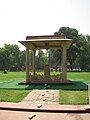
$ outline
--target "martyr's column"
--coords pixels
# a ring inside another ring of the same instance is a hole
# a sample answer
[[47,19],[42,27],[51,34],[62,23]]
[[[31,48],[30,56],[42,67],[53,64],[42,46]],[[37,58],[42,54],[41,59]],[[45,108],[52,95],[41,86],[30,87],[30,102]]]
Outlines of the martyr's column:
[[61,74],[62,78],[61,76],[62,82],[65,82],[67,79],[67,70],[66,57],[66,48],[67,50],[66,45],[64,42],[62,45],[62,59],[61,57],[62,61],[61,59],[62,72],[62,76]]
[[29,48],[30,47],[26,46],[26,83],[29,83],[30,82],[29,71]]

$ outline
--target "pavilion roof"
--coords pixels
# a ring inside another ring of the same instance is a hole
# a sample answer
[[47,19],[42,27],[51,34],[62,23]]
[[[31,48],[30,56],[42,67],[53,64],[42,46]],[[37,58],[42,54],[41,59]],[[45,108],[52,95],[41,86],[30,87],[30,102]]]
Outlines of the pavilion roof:
[[45,35],[43,36],[28,36],[27,35],[26,40],[19,41],[22,45],[27,46],[31,49],[43,49],[56,48],[60,48],[62,44],[66,44],[67,48],[70,46],[72,40],[71,39],[67,39],[65,35]]

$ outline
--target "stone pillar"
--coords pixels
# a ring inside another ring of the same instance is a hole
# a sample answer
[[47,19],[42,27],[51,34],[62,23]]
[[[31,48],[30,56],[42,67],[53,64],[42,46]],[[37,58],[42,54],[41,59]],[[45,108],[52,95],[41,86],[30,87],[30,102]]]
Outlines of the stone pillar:
[[49,65],[45,65],[44,72],[44,80],[50,80],[50,66]]
[[65,82],[67,79],[67,70],[66,57],[66,48],[67,50],[66,45],[64,42],[61,47],[62,47],[62,53],[61,64],[62,68],[61,73],[62,71],[61,78],[62,82]]
[[30,47],[26,46],[26,83],[29,83],[30,82],[29,71],[29,48]]
[[35,77],[35,56],[36,50],[33,50],[33,74]]

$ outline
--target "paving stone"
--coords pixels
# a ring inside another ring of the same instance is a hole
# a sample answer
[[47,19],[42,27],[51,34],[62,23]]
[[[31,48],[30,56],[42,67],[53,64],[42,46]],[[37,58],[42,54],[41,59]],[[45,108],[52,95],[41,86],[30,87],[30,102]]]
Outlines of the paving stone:
[[45,94],[46,93],[42,93],[41,96],[44,96]]
[[49,92],[49,90],[46,90],[46,92]]
[[46,98],[43,98],[43,101],[46,101]]
[[44,85],[47,86],[47,84]]
[[47,87],[44,87],[44,89],[47,89]]
[[50,85],[46,86],[49,88],[50,88]]
[[42,104],[38,104],[37,107],[40,108],[42,107]]
[[35,117],[36,115],[37,114],[32,114],[27,118],[30,119],[31,119]]

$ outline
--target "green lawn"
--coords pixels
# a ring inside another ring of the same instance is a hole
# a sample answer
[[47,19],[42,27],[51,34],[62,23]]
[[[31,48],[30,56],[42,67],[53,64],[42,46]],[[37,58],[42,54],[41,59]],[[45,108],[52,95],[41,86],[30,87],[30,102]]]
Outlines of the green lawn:
[[[3,74],[3,72],[0,72],[0,81],[4,81],[15,80],[21,80],[25,79],[25,77],[26,73],[24,72],[8,72],[7,74]],[[67,75],[69,80],[85,80],[89,81],[90,79],[90,72],[68,72]],[[51,72],[51,75],[61,74],[59,72]],[[39,74],[43,74],[43,72],[36,72]]]
[[61,104],[87,104],[87,93],[89,92],[85,91],[83,91],[77,90],[79,91],[75,90],[77,91],[73,90],[72,91],[70,90],[60,90],[60,94],[59,97],[60,95],[59,102]]
[[25,77],[26,73],[24,72],[9,72],[6,74],[5,74],[2,72],[0,72],[0,82],[8,81],[13,80],[21,80],[25,79]]
[[19,102],[31,91],[28,90],[0,90],[0,102]]
[[[87,86],[89,82],[90,78],[90,72],[68,72],[68,80],[72,80],[74,84],[75,85],[60,85],[62,86],[58,85],[49,85],[51,86],[47,89],[57,89],[61,91],[60,94],[60,103],[63,104],[87,104]],[[20,102],[30,91],[30,90],[35,89],[44,89],[44,85],[18,85],[18,82],[22,80],[25,80],[25,72],[9,72],[6,74],[0,73],[0,101],[16,102]],[[52,77],[55,74],[59,74],[59,72],[51,72]],[[38,74],[43,74],[43,72],[38,72]]]
[[87,81],[90,81],[90,72],[68,72],[68,74],[67,75],[69,80],[80,80],[85,81],[83,80]]

